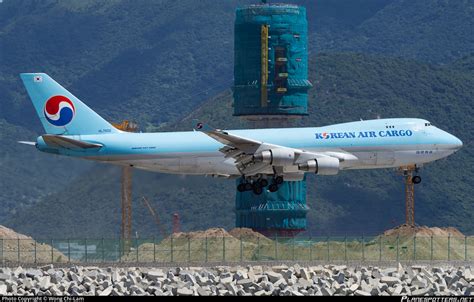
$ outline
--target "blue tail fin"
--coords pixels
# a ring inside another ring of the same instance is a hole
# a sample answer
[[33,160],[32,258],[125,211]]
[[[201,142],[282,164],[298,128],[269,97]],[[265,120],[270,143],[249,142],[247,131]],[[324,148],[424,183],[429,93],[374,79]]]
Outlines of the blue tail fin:
[[46,74],[42,73],[22,73],[20,76],[31,99],[43,126],[47,134],[79,135],[84,134],[93,134],[114,133],[121,132],[114,127],[50,77]]

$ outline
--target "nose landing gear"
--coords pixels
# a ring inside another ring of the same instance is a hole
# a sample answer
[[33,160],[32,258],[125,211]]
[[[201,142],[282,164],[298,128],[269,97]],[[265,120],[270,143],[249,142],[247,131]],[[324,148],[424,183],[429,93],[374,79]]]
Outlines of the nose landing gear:
[[418,184],[421,183],[421,177],[417,175],[416,175],[412,177],[412,181],[414,184]]

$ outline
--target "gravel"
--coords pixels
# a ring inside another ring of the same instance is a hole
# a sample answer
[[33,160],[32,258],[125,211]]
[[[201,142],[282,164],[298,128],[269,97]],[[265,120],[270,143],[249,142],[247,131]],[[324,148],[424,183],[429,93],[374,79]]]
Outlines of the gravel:
[[467,266],[454,267],[404,266],[400,264],[395,268],[390,267],[382,269],[374,266],[354,267],[327,265],[301,267],[297,264],[293,266],[263,266],[231,267],[227,266],[182,268],[114,267],[107,268],[75,266],[55,268],[51,265],[39,268],[0,268],[0,295],[38,295],[42,296],[79,295],[105,295],[208,296],[224,295],[241,296],[253,295],[260,296],[350,295],[354,296],[385,295],[411,295],[422,296],[427,295],[474,296],[474,281],[471,267]]

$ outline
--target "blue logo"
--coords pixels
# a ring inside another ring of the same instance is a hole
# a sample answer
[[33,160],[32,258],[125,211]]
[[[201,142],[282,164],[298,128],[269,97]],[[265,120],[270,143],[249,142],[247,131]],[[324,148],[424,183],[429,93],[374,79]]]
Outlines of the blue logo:
[[315,138],[319,140],[330,139],[356,138],[366,138],[389,137],[408,137],[413,135],[413,130],[382,130],[380,131],[371,131],[349,132],[329,132],[315,133]]

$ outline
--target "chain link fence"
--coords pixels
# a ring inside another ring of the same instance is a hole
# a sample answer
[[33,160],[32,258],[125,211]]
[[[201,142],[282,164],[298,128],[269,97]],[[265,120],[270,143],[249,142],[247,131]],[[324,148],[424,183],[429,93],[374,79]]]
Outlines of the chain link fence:
[[165,238],[137,239],[126,241],[118,239],[52,239],[44,240],[0,238],[0,260],[3,265],[10,263],[24,263],[28,264],[53,263],[192,263],[218,262],[227,263],[273,261],[371,261],[474,261],[474,236],[429,236],[425,237],[419,236],[334,237],[294,238],[243,237],[237,238],[231,236],[194,238],[183,236]]

